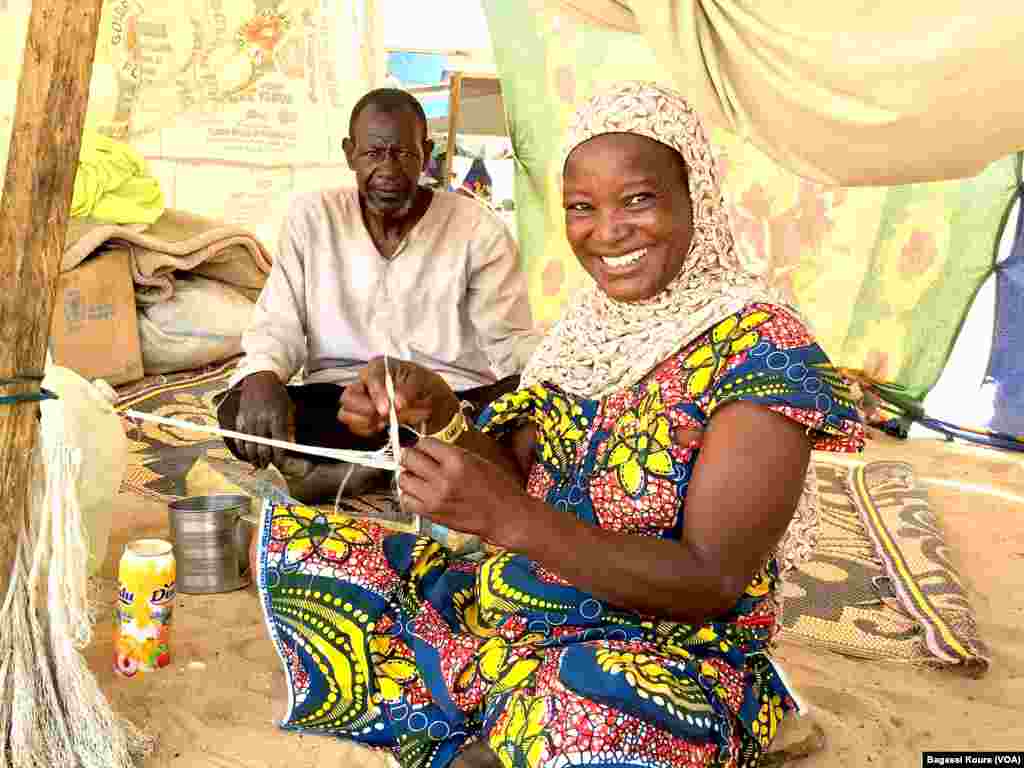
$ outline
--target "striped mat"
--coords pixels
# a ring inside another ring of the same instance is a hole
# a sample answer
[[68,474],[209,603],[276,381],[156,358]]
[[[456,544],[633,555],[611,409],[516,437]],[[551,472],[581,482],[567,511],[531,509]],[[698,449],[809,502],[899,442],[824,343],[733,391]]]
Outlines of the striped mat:
[[782,637],[859,658],[924,664],[953,669],[974,677],[983,675],[989,666],[988,651],[978,635],[974,613],[944,537],[939,517],[931,507],[926,491],[917,484],[911,465],[900,462],[875,462],[854,466],[831,464],[817,461],[821,509],[820,539],[812,559],[787,576],[783,588]]

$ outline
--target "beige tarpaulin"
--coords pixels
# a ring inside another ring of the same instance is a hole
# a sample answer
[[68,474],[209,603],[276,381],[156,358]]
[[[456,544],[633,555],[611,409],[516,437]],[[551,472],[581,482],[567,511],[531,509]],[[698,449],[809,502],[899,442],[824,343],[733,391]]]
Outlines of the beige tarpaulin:
[[1024,36],[1024,8],[1019,0],[937,0],[887,4],[868,0],[841,3],[797,0],[561,0],[567,12],[610,27],[642,32],[669,77],[686,92],[706,118],[750,141],[782,165],[806,177],[834,185],[889,185],[973,176],[994,160],[1024,148],[1024,66],[1020,58]]

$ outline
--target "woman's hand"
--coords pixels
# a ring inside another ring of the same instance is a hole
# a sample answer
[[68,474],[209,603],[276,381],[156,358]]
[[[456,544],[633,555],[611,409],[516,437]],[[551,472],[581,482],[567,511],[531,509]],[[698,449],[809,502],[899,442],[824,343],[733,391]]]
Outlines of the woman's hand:
[[402,451],[402,471],[399,476],[403,507],[456,531],[478,535],[498,545],[514,548],[523,531],[539,530],[537,519],[531,524],[526,518],[537,510],[522,488],[521,481],[504,468],[462,448],[433,439],[425,439]]
[[[441,430],[448,424],[460,406],[458,398],[443,379],[435,373],[411,362],[391,360],[390,367],[395,393],[395,409],[399,422],[420,431],[424,424],[427,434]],[[388,426],[389,400],[385,384],[384,358],[380,357],[370,361],[360,373],[359,381],[345,388],[337,418],[353,433],[363,438],[383,432]]]

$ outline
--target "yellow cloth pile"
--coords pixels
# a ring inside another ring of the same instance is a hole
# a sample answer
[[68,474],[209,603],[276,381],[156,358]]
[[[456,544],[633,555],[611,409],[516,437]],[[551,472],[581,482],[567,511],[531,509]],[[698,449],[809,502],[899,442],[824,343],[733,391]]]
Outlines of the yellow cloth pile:
[[94,132],[87,131],[83,137],[77,174],[75,179],[71,213],[72,217],[88,217],[100,221],[121,224],[152,224],[164,213],[164,197],[158,181],[150,175],[144,159],[132,147]]

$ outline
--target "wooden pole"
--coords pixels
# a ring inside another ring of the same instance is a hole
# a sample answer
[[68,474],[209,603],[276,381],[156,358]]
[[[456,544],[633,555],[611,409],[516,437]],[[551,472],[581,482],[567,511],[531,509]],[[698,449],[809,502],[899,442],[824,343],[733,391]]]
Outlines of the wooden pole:
[[[102,0],[33,0],[15,111],[9,158],[0,205],[0,378],[44,370],[52,308],[76,174],[102,4]],[[0,405],[0,595],[5,594],[14,558],[18,530],[28,517],[31,494],[30,461],[36,443],[38,406],[31,404]]]
[[444,190],[450,188],[453,172],[455,155],[457,146],[456,139],[461,107],[462,72],[453,72],[450,76],[449,122],[447,142]]

